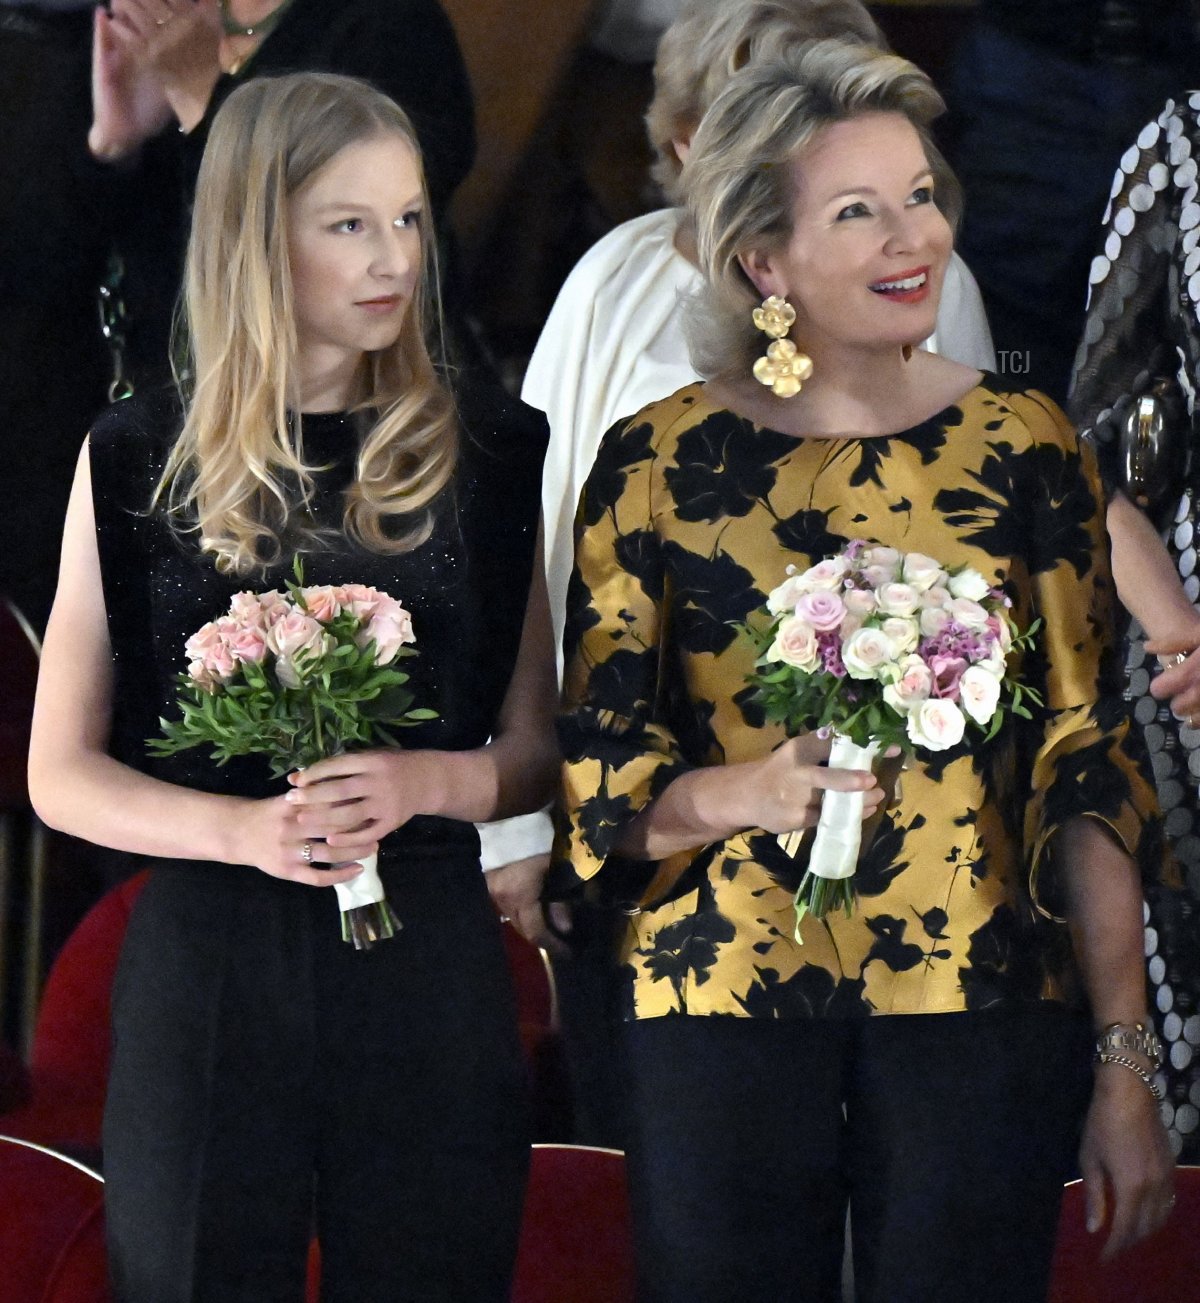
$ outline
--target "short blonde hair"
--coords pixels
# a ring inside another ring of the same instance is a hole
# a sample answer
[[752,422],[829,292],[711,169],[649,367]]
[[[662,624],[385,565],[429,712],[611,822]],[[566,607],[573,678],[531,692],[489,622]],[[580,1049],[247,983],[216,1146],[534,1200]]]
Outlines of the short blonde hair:
[[704,286],[687,305],[687,328],[693,363],[701,376],[728,380],[747,375],[763,340],[752,324],[751,313],[761,297],[739,263],[739,254],[780,247],[790,237],[794,194],[790,162],[827,126],[872,112],[897,113],[908,119],[920,137],[935,180],[935,201],[953,227],[961,211],[961,193],[954,177],[929,135],[928,126],[944,109],[943,101],[925,73],[901,57],[862,45],[828,40],[796,47],[777,60],[754,65],[734,77],[709,110],[694,138],[682,181],[687,194],[687,220],[694,233]]
[[655,92],[645,120],[655,159],[651,173],[669,200],[676,205],[682,201],[679,183],[682,166],[672,142],[692,136],[710,105],[734,74],[752,62],[777,55],[785,46],[825,38],[856,40],[881,48],[887,44],[864,5],[857,0],[688,0],[660,40],[654,70]]
[[[156,493],[179,528],[194,530],[221,570],[243,574],[281,559],[284,534],[291,547],[315,542],[296,519],[313,488],[295,420],[297,339],[287,233],[288,200],[349,144],[394,135],[410,146],[420,170],[420,150],[412,123],[400,107],[366,82],[333,74],[303,73],[252,79],[233,92],[215,117],[199,173],[185,272],[180,338],[189,358],[182,385],[186,417]],[[408,551],[429,535],[433,502],[449,481],[457,458],[457,419],[451,395],[435,369],[426,340],[440,319],[430,209],[423,176],[422,270],[398,340],[388,349],[364,355],[354,408],[362,413],[363,433],[353,482],[346,492],[344,532],[374,552]]]

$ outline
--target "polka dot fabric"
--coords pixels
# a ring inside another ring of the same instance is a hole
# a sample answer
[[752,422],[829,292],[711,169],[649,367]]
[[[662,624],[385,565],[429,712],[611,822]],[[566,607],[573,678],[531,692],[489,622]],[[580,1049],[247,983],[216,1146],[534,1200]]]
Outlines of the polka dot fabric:
[[[1091,267],[1086,327],[1077,357],[1071,411],[1083,434],[1095,442],[1108,489],[1122,485],[1119,432],[1133,402],[1158,377],[1175,376],[1193,413],[1200,360],[1200,91],[1169,102],[1122,156],[1104,216],[1105,233]],[[1144,634],[1134,622],[1127,639],[1127,695],[1146,740],[1168,834],[1183,875],[1183,888],[1149,884],[1145,912],[1145,947],[1152,1005],[1168,1055],[1159,1079],[1167,1094],[1162,1108],[1174,1150],[1185,1162],[1200,1163],[1200,732],[1176,721],[1167,707],[1148,694],[1158,661],[1144,651]],[[1188,447],[1183,477],[1161,487],[1167,516],[1159,521],[1190,601],[1200,601],[1200,458]]]

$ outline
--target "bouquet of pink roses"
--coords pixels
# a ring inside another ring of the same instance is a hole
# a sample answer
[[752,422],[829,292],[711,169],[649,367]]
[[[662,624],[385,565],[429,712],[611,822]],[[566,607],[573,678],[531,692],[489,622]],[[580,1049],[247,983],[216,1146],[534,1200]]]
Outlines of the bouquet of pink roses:
[[[305,587],[299,557],[286,592],[236,593],[225,614],[201,627],[184,645],[189,668],[177,677],[180,720],[160,720],[163,736],[147,743],[152,754],[165,755],[206,744],[219,765],[239,755],[265,754],[275,778],[351,748],[397,743],[388,729],[435,718],[435,712],[415,706],[398,661],[414,654],[410,613],[388,594],[363,585]],[[337,886],[344,938],[360,949],[392,936],[399,925],[387,901],[374,856],[368,856],[357,879]]]
[[[1041,705],[1039,693],[1010,676],[1007,661],[1014,648],[1028,648],[1041,621],[1019,634],[1009,614],[1011,601],[973,568],[946,569],[931,557],[858,541],[801,573],[789,566],[787,579],[767,596],[768,625],[752,632],[760,652],[751,681],[769,720],[783,723],[789,734],[825,730],[832,733],[831,767],[870,768],[876,755],[892,747],[941,751],[957,745],[970,729],[985,741],[996,734],[1007,712],[1030,718],[1027,700]],[[860,850],[862,793],[825,792],[807,870],[796,897],[797,923],[809,911],[819,918],[838,906],[853,911],[852,877]],[[794,855],[802,833],[780,834],[781,846]]]

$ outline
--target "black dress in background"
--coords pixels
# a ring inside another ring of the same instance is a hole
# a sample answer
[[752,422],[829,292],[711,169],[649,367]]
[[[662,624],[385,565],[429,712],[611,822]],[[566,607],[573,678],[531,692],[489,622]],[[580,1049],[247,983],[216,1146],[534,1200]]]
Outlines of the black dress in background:
[[[340,941],[335,893],[272,878],[249,867],[175,860],[158,863],[133,913],[114,990],[114,1051],[103,1143],[110,1259],[122,1303],[263,1303],[300,1297],[314,1201],[329,1303],[505,1301],[515,1248],[529,1138],[524,1073],[499,925],[479,868],[477,834],[471,824],[421,816],[383,840],[379,870],[403,927],[396,937],[363,953]],[[307,583],[366,582],[386,590],[412,611],[418,655],[406,662],[418,702],[438,711],[437,720],[403,731],[405,747],[471,748],[483,744],[493,728],[515,659],[533,561],[543,421],[507,398],[478,393],[461,398],[465,432],[459,470],[428,542],[401,557],[381,557],[349,546],[305,555]],[[172,677],[181,668],[183,639],[225,608],[235,590],[283,587],[286,566],[259,578],[227,579],[143,509],[178,420],[172,404],[142,398],[111,408],[92,435],[91,459],[103,582],[116,670],[113,753],[141,770],[193,787],[254,797],[280,790],[257,756],[218,769],[198,750],[151,762],[143,745],[158,714],[172,714]],[[353,419],[326,414],[302,420],[305,457],[330,468],[318,478],[318,519],[336,528],[356,441]]]
[[0,596],[13,600],[39,632],[44,628],[55,592],[63,521],[77,455],[89,424],[104,404],[110,364],[96,324],[96,287],[105,266],[106,235],[97,217],[96,177],[85,145],[90,115],[91,10],[51,13],[39,7],[0,5],[0,287],[0,478],[4,492],[0,523]]
[[445,213],[451,195],[470,169],[475,153],[474,110],[470,84],[454,30],[437,0],[294,0],[281,21],[236,75],[219,77],[204,118],[187,136],[171,125],[145,145],[135,167],[103,166],[114,247],[124,266],[119,286],[126,312],[125,374],[136,388],[165,375],[173,314],[180,289],[184,249],[197,173],[213,117],[230,93],[246,78],[307,71],[333,72],[365,79],[401,105],[412,118],[418,134],[439,237],[446,239]]
[[[1090,270],[1091,285],[1084,336],[1076,360],[1071,412],[1083,435],[1094,440],[1108,490],[1123,487],[1119,431],[1134,402],[1156,379],[1176,377],[1191,407],[1200,374],[1200,92],[1182,92],[1143,127],[1121,157]],[[1185,881],[1182,890],[1155,884],[1148,888],[1146,949],[1155,1017],[1167,1048],[1165,1118],[1174,1150],[1184,1162],[1200,1162],[1200,731],[1175,719],[1168,706],[1149,695],[1149,685],[1158,669],[1156,657],[1145,653],[1143,631],[1133,621],[1127,637],[1127,693],[1145,735],[1168,834]],[[1172,435],[1177,454],[1173,467],[1163,466],[1161,527],[1189,600],[1200,603],[1200,466],[1192,423],[1185,419]]]

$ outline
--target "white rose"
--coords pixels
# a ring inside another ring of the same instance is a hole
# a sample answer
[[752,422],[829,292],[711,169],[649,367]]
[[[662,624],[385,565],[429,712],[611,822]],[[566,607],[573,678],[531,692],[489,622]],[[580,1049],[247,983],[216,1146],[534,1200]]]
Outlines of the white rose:
[[882,679],[884,671],[894,670],[896,651],[890,639],[882,630],[868,627],[859,629],[848,638],[842,648],[842,658],[850,677],[858,679]]
[[996,633],[1001,651],[1006,657],[1012,647],[1013,640],[1012,627],[1007,618],[1001,613],[996,618]]
[[897,549],[879,545],[864,548],[859,555],[858,563],[862,568],[878,567],[889,572],[893,578],[900,574],[901,554]]
[[981,663],[969,667],[964,671],[959,681],[959,695],[962,707],[977,724],[986,725],[991,721],[998,703],[1001,683],[1000,678]]
[[902,580],[920,592],[925,592],[935,586],[943,584],[946,578],[946,571],[933,559],[923,554],[912,552],[905,557],[902,569]]
[[848,562],[841,556],[827,559],[811,567],[796,577],[804,592],[822,589],[827,590],[840,590],[848,568]]
[[915,745],[936,751],[945,750],[957,744],[962,738],[965,727],[965,720],[962,712],[956,704],[950,700],[933,698],[922,703],[908,714],[906,725],[907,736]]
[[799,598],[809,591],[800,581],[799,576],[792,575],[772,591],[767,598],[766,607],[774,616],[789,610],[793,610]]
[[876,596],[879,611],[885,615],[909,617],[915,613],[920,603],[920,596],[916,589],[906,583],[884,583],[877,591]]
[[932,587],[922,593],[921,602],[922,608],[948,608],[953,599],[952,595],[946,587],[939,584]]
[[909,655],[902,660],[898,668],[899,676],[894,682],[884,687],[882,694],[884,701],[899,713],[906,715],[929,698],[933,683],[931,672],[920,656]]
[[976,602],[982,601],[990,591],[990,586],[979,572],[969,567],[949,577],[948,586],[951,593],[955,598],[964,598]]
[[841,594],[843,603],[849,613],[863,619],[873,614],[877,606],[875,594],[871,590],[855,589],[847,589]]
[[898,616],[892,616],[883,620],[880,627],[892,642],[897,655],[903,655],[915,651],[919,638],[919,628],[915,619]]
[[867,565],[861,569],[860,574],[863,581],[873,589],[877,590],[886,584],[896,581],[897,573],[895,568],[881,565]]
[[768,659],[780,661],[808,673],[814,672],[820,666],[820,660],[816,632],[801,618],[793,616],[781,624],[767,653]]
[[988,612],[978,603],[971,599],[959,597],[953,600],[948,609],[953,620],[966,628],[974,630],[982,630],[988,627]]
[[941,633],[950,622],[951,618],[949,611],[939,607],[930,607],[921,610],[919,614],[919,624],[921,635],[925,637],[934,637]]

